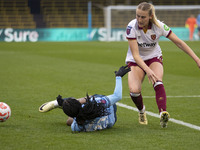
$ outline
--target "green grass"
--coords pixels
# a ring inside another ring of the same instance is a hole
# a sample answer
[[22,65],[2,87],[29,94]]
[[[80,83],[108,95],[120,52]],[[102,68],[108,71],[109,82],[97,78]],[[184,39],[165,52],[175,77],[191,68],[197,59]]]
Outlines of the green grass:
[[[68,97],[73,96],[77,98],[85,96],[86,92],[90,94],[112,94],[115,84],[114,71],[124,64],[128,45],[127,42],[58,42],[52,43],[48,42],[28,43],[8,43],[0,42],[0,100],[9,104],[12,110],[12,115],[10,119],[4,123],[0,123],[0,142],[2,150],[14,150],[67,149],[84,150],[89,149],[94,150],[111,149],[109,150],[150,149],[156,150],[165,149],[177,149],[186,150],[190,149],[195,150],[200,148],[200,131],[170,122],[167,129],[160,129],[159,120],[160,119],[148,116],[149,125],[145,126],[138,125],[138,113],[124,108],[118,107],[118,121],[112,129],[95,132],[85,133],[72,133],[70,128],[65,125],[67,117],[60,109],[45,113],[38,113],[38,107],[45,102],[55,99],[58,94]],[[172,42],[159,42],[163,51],[164,63],[164,83],[167,95],[172,96],[200,95],[200,71],[194,61],[181,51]],[[167,104],[167,108],[172,118],[200,126],[199,114],[200,112],[200,98],[168,98]],[[158,113],[155,99],[147,98],[143,100],[148,111]],[[154,90],[145,78],[142,92],[144,96],[154,96]],[[200,58],[200,42],[187,42]],[[127,81],[127,75],[123,79],[123,96],[127,97],[129,93]],[[119,102],[132,106],[134,106],[130,99],[124,98]]]

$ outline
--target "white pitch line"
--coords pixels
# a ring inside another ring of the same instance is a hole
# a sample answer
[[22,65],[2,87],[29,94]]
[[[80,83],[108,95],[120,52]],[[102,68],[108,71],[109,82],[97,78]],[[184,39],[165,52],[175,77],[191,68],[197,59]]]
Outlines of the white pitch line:
[[[190,95],[182,96],[184,95],[180,96],[182,95],[178,96],[167,96],[167,98],[200,98],[200,95]],[[144,98],[155,98],[155,96],[141,96]],[[123,98],[128,99],[126,98],[130,98],[130,96],[124,96]]]
[[[174,123],[188,127],[193,129],[198,130],[200,131],[200,127],[189,123],[184,122],[180,120],[176,120],[176,119],[171,118],[168,120]],[[131,110],[138,112],[138,109],[134,107],[126,105],[127,104],[124,104],[117,102],[117,106],[118,106]],[[149,111],[146,111],[146,115],[147,114],[154,117],[159,118],[160,118],[160,115],[154,113]]]

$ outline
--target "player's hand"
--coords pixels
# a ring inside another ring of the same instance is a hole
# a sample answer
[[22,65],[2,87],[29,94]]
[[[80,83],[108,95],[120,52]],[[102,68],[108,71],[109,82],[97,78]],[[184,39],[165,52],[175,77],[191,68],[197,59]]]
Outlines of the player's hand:
[[127,73],[132,70],[127,66],[129,65],[124,66],[120,67],[118,71],[115,71],[115,75],[118,76],[122,77]]
[[158,82],[158,78],[150,68],[146,73],[148,78],[149,82],[150,83],[154,84],[157,80]]
[[200,68],[200,60],[199,58],[196,62],[198,67]]

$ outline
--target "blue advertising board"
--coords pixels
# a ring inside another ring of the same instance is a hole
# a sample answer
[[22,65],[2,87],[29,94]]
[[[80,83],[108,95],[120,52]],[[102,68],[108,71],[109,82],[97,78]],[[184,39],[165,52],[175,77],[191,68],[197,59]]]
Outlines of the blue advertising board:
[[[11,42],[35,42],[40,41],[57,42],[78,41],[89,41],[87,40],[96,41],[106,41],[107,39],[107,35],[106,28],[93,28],[90,33],[90,35],[88,35],[88,28],[49,28],[29,29],[17,29],[7,28],[5,29],[0,29],[0,41]],[[125,29],[112,29],[112,33],[110,37],[111,41],[126,41],[125,33]],[[189,40],[189,33],[188,28],[182,27],[175,27],[170,29],[172,29],[172,30],[177,36],[183,40]],[[196,29],[194,36],[195,35],[196,36],[194,39],[198,40],[197,31]],[[160,40],[162,41],[165,40],[169,40],[166,38],[161,36]]]

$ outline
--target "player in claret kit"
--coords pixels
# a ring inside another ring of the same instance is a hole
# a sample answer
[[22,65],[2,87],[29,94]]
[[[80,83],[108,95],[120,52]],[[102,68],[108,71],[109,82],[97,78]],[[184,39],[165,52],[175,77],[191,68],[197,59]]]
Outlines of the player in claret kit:
[[166,95],[165,90],[162,79],[163,79],[163,72],[162,53],[161,49],[158,43],[160,37],[164,36],[169,39],[174,43],[182,50],[190,56],[196,63],[200,69],[200,60],[197,56],[187,44],[176,36],[167,25],[157,19],[155,12],[154,6],[152,4],[145,2],[141,2],[138,6],[136,10],[136,19],[133,20],[128,24],[126,34],[127,40],[128,38],[129,47],[126,58],[126,62],[131,69],[131,70],[128,74],[128,81],[130,93],[130,97],[135,104],[138,109],[139,113],[139,124],[148,124],[145,111],[145,107],[143,104],[143,100],[141,92],[142,88],[142,83],[144,79],[145,75],[147,75],[149,82],[152,83],[155,91],[157,105],[159,110],[160,116],[160,121],[161,127],[167,127],[167,123],[170,116],[166,109]]
[[114,93],[108,96],[96,94],[92,96],[88,96],[88,95],[84,98],[76,99],[72,97],[61,99],[63,98],[59,95],[56,100],[48,102],[40,106],[39,111],[42,112],[47,112],[53,109],[58,107],[62,108],[65,114],[69,116],[69,118],[67,121],[67,125],[71,125],[72,132],[73,131],[79,131],[77,132],[86,131],[93,131],[100,130],[108,128],[111,128],[115,123],[117,119],[116,112],[117,108],[116,103],[117,102],[122,99],[122,78],[126,73],[130,71],[130,70],[131,69],[126,66],[122,66],[119,70],[115,72],[116,77],[116,81]]

